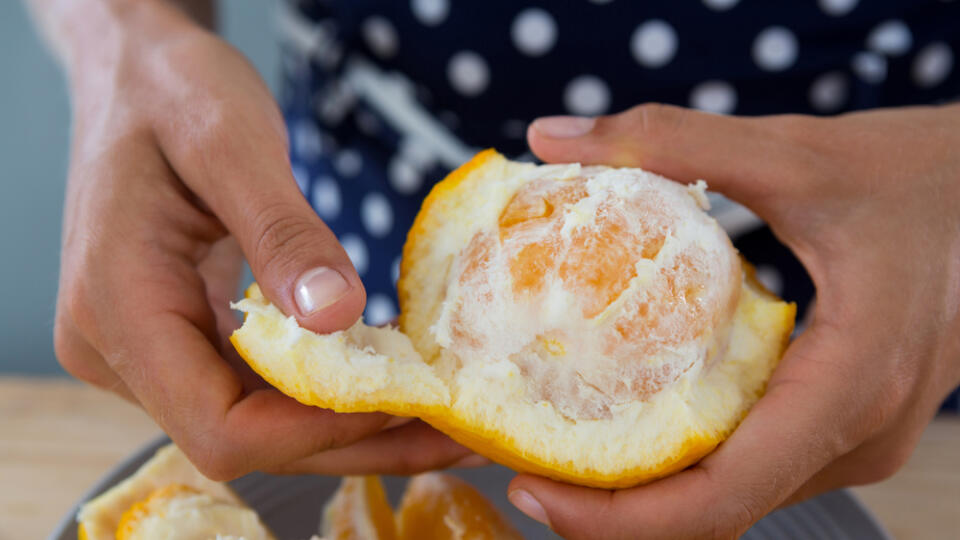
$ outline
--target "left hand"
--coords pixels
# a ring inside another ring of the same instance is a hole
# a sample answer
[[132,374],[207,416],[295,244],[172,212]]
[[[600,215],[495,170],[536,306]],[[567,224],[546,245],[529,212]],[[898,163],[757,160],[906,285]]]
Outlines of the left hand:
[[773,509],[843,486],[875,482],[890,476],[904,464],[942,400],[960,381],[960,155],[960,106],[880,110],[826,119],[800,116],[745,118],[719,116],[659,105],[642,105],[620,114],[596,119],[553,118],[536,121],[527,133],[531,147],[543,160],[641,167],[685,183],[705,177],[710,187],[750,207],[800,259],[817,287],[817,301],[811,326],[788,348],[763,397],[729,439],[697,465],[663,480],[630,489],[610,491],[568,485],[529,475],[520,475],[509,485],[509,499],[523,511],[568,538],[735,538]]

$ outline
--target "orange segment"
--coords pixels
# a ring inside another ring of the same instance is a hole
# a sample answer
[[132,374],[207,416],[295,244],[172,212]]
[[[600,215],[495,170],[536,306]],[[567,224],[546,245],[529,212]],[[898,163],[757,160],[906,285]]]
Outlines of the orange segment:
[[366,476],[364,477],[345,477],[337,491],[324,510],[323,537],[327,540],[394,540],[396,536],[393,514],[380,479],[376,476]]
[[434,472],[416,476],[409,482],[397,516],[399,540],[502,540],[519,539],[523,538],[496,508],[478,491],[462,479],[446,474]]

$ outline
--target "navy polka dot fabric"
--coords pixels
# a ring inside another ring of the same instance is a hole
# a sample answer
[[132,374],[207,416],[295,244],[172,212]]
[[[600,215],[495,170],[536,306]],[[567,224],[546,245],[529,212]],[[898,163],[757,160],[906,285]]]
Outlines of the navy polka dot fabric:
[[[422,200],[433,184],[478,148],[493,147],[517,159],[532,159],[523,137],[528,123],[538,116],[561,114],[594,115],[616,112],[644,102],[670,103],[722,114],[755,115],[785,113],[826,115],[860,109],[943,102],[960,97],[960,2],[937,0],[687,0],[655,1],[602,0],[454,2],[450,0],[292,0],[281,4],[280,25],[283,35],[283,83],[280,101],[289,127],[294,175],[305,195],[342,242],[368,290],[367,323],[386,323],[397,314],[395,286],[402,243]],[[735,238],[736,246],[757,265],[762,281],[786,298],[799,302],[801,318],[815,290],[800,265],[765,227],[758,227]],[[947,402],[956,410],[960,397],[956,393]]]

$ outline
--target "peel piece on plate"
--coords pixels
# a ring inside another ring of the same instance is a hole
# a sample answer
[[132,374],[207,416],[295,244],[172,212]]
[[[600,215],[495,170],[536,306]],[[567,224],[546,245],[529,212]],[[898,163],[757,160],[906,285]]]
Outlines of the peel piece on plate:
[[144,540],[174,538],[186,540],[233,537],[248,540],[273,540],[273,536],[260,521],[256,513],[251,509],[224,484],[207,479],[192,465],[178,448],[171,444],[161,449],[133,475],[82,506],[77,515],[79,540]]
[[497,509],[478,491],[464,480],[444,473],[432,472],[413,477],[407,485],[397,516],[398,540],[521,540],[522,537]]
[[718,224],[706,212],[705,183],[685,186],[639,169],[516,163],[488,149],[435,185],[421,208],[404,246],[398,289],[401,309],[399,329],[368,327],[359,321],[348,330],[321,335],[305,330],[266,299],[255,284],[234,307],[246,313],[245,322],[230,339],[247,362],[271,384],[303,403],[345,412],[378,411],[421,418],[477,452],[514,469],[579,484],[607,488],[628,487],[668,475],[694,463],[726,439],[761,394],[789,339],[796,309],[761,287]]
[[397,538],[393,513],[380,480],[376,475],[363,477],[345,477],[337,491],[324,508],[322,531],[324,540],[393,540]]

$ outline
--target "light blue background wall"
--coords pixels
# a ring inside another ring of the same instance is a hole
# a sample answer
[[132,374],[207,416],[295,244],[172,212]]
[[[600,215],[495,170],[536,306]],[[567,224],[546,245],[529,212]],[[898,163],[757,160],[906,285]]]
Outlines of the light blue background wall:
[[[55,359],[52,344],[52,324],[57,284],[61,214],[69,132],[69,104],[64,82],[58,68],[35,34],[24,6],[18,0],[5,0],[0,3],[0,373],[27,373],[50,374],[62,373]],[[272,2],[261,0],[229,0],[221,2],[220,25],[223,34],[249,57],[274,89],[278,77]]]

